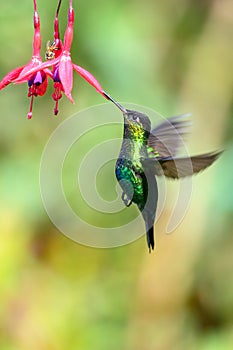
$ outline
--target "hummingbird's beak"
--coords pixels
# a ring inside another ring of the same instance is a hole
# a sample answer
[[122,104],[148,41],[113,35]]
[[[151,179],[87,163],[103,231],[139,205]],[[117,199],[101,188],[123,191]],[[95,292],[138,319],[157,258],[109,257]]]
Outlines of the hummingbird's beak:
[[121,105],[116,101],[108,94],[104,92],[103,95],[104,93],[105,97],[116,105],[119,110],[120,108],[120,110],[123,114],[124,116],[127,115],[127,110]]

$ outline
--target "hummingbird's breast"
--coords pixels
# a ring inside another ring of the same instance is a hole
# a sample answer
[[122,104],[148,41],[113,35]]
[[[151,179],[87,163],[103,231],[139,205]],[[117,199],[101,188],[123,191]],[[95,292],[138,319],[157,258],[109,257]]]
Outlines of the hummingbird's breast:
[[145,190],[146,189],[145,178],[143,167],[141,162],[141,158],[145,156],[147,151],[145,146],[137,142],[128,139],[124,139],[122,145],[118,160],[117,159],[115,170],[116,177],[119,183],[123,190],[123,192],[137,204],[142,203],[146,200],[147,194]]

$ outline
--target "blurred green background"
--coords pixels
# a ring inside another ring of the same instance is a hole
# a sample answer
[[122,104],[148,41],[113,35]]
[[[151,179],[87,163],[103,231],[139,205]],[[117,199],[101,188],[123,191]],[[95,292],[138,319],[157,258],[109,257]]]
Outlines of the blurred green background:
[[[102,96],[75,74],[73,94],[76,105],[72,106],[66,98],[61,99],[59,117],[53,117],[52,83],[45,97],[36,99],[32,121],[26,119],[29,104],[26,85],[10,86],[0,92],[1,119],[0,124],[0,208],[1,227],[0,263],[0,348],[6,350],[80,350],[124,349],[129,350],[180,350],[184,349],[223,350],[233,349],[233,199],[232,188],[233,158],[232,88],[233,84],[232,63],[233,2],[226,0],[174,0],[162,1],[146,0],[74,1],[76,17],[74,43],[72,49],[73,61],[91,71],[107,91],[119,100],[149,106],[165,116],[188,112],[193,113],[194,129],[189,141],[190,152],[195,153],[225,148],[225,152],[215,165],[194,180],[194,192],[190,208],[183,222],[173,235],[164,235],[166,224],[172,209],[172,195],[177,185],[173,182],[168,183],[171,204],[167,203],[164,213],[156,225],[157,249],[152,255],[148,254],[144,237],[129,245],[107,250],[90,248],[76,244],[62,235],[51,223],[42,205],[39,187],[39,168],[42,151],[52,131],[67,117],[81,109],[104,102]],[[32,1],[26,0],[0,2],[0,78],[15,67],[27,63],[31,57],[32,19]],[[40,14],[44,49],[46,42],[53,37],[52,21],[57,1],[38,0],[38,10]],[[63,0],[61,11],[61,33],[65,30],[68,1]]]

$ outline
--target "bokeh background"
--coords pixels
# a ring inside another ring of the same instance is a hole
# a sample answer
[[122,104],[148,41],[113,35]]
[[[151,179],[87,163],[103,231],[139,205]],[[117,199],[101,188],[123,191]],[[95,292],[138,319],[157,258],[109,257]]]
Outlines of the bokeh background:
[[[107,90],[118,100],[141,104],[154,109],[166,117],[185,112],[193,112],[194,129],[188,143],[191,154],[222,148],[225,152],[215,165],[194,179],[194,191],[191,205],[183,222],[173,235],[164,235],[167,219],[171,214],[173,197],[177,184],[168,182],[169,195],[165,211],[156,225],[157,248],[154,254],[148,254],[144,237],[129,245],[112,249],[96,249],[78,245],[61,234],[50,221],[42,205],[39,186],[39,168],[42,151],[53,130],[70,115],[84,108],[105,102],[81,77],[75,76],[73,95],[77,105],[72,105],[63,96],[58,117],[53,117],[52,83],[45,97],[36,99],[33,118],[30,122],[26,118],[29,104],[26,85],[9,86],[0,93],[0,227],[1,231],[0,257],[0,348],[6,350],[61,350],[65,349],[100,350],[110,349],[141,350],[180,350],[184,349],[229,350],[233,348],[233,195],[232,191],[233,155],[232,90],[233,82],[232,65],[233,3],[229,0],[176,0],[160,1],[144,0],[74,1],[76,16],[74,43],[72,49],[73,60],[93,73]],[[31,55],[32,21],[32,0],[13,0],[0,3],[0,78],[15,67],[27,63]],[[42,55],[46,42],[53,37],[52,21],[57,1],[38,0],[38,9],[41,19],[43,42]],[[62,34],[65,30],[68,1],[63,0],[60,16]],[[105,181],[105,185],[110,192],[112,184]]]

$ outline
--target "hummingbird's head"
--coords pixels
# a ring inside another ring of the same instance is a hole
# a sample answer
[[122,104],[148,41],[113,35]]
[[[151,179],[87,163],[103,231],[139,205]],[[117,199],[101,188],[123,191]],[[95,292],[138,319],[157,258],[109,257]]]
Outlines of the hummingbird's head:
[[120,103],[113,99],[110,95],[105,92],[103,92],[104,96],[109,100],[114,103],[119,110],[123,113],[124,119],[124,137],[128,137],[132,138],[136,140],[143,140],[143,142],[147,140],[149,136],[151,129],[151,123],[149,117],[144,114],[137,111],[129,110],[123,107]]
[[130,110],[126,110],[126,113],[122,114],[124,115],[124,137],[133,139],[136,141],[138,141],[143,144],[146,143],[149,137],[151,128],[151,124],[150,120],[145,114],[135,111]]
[[124,121],[126,125],[133,129],[145,131],[145,132],[150,133],[151,129],[151,124],[150,120],[148,116],[140,112],[131,110],[126,110],[126,113],[123,113],[124,117]]

